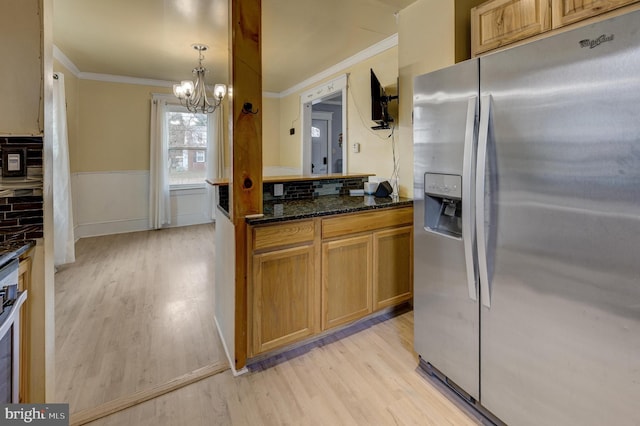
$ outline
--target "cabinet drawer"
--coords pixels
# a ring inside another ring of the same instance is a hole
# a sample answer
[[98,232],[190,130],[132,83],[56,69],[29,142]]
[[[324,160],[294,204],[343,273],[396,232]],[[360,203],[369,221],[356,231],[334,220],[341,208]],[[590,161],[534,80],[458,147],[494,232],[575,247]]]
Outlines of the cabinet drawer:
[[328,218],[322,220],[322,238],[329,238],[356,233],[365,232],[388,227],[413,224],[413,207],[405,207],[396,209],[389,209],[360,213]]
[[491,0],[476,7],[471,10],[471,44],[472,56],[542,33],[551,29],[551,12],[548,0]]
[[281,224],[261,226],[253,228],[253,249],[258,250],[275,247],[296,244],[313,241],[314,237],[314,224],[313,220],[306,220],[304,221],[286,222]]

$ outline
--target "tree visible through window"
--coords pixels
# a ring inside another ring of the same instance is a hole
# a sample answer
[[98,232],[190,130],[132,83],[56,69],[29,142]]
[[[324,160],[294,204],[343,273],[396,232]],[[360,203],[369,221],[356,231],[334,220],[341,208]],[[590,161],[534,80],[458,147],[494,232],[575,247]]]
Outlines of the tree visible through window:
[[205,180],[207,164],[206,160],[208,123],[208,114],[167,111],[166,118],[168,134],[169,164],[169,185],[203,184]]

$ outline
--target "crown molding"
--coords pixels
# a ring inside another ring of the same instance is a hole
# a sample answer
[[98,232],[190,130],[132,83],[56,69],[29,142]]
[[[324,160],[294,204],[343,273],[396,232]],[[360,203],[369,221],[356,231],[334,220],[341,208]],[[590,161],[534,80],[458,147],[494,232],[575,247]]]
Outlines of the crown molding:
[[80,71],[74,63],[55,45],[53,47],[53,57],[57,60],[71,72],[74,76],[78,77]]
[[381,53],[398,45],[398,34],[396,33],[383,40],[338,63],[327,69],[279,93],[279,97],[283,98],[319,82],[333,75],[337,74],[358,63],[373,57]]
[[82,72],[77,77],[81,79],[117,83],[139,85],[162,87],[173,87],[174,82],[162,80],[148,79],[117,75],[83,72]]

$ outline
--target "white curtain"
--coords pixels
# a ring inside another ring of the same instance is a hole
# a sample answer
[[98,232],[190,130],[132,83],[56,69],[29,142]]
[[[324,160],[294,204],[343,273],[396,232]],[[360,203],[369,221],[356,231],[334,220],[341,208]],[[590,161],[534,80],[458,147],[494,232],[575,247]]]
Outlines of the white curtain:
[[[208,144],[207,153],[207,179],[212,180],[223,177],[224,171],[224,130],[223,105],[221,104],[209,118]],[[217,205],[218,201],[216,196],[217,192],[213,186],[207,184],[207,191],[208,197],[207,204],[210,208],[209,217],[214,221],[216,217]]]
[[66,102],[64,76],[61,72],[54,75],[53,90],[53,203],[54,227],[53,231],[54,245],[54,262],[55,266],[75,262],[75,246],[71,189],[68,148]]
[[170,224],[171,220],[171,212],[170,195],[168,173],[169,169],[168,146],[166,123],[164,117],[167,103],[166,100],[155,98],[151,100],[150,158],[150,227],[153,229],[158,229]]

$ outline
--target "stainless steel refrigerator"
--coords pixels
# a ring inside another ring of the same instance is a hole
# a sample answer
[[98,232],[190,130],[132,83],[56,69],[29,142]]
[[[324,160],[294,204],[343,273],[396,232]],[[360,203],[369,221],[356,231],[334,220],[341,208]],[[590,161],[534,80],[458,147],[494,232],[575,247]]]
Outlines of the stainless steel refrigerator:
[[509,425],[640,425],[640,181],[640,13],[636,12],[459,64],[414,79],[415,347],[425,365],[460,393]]

